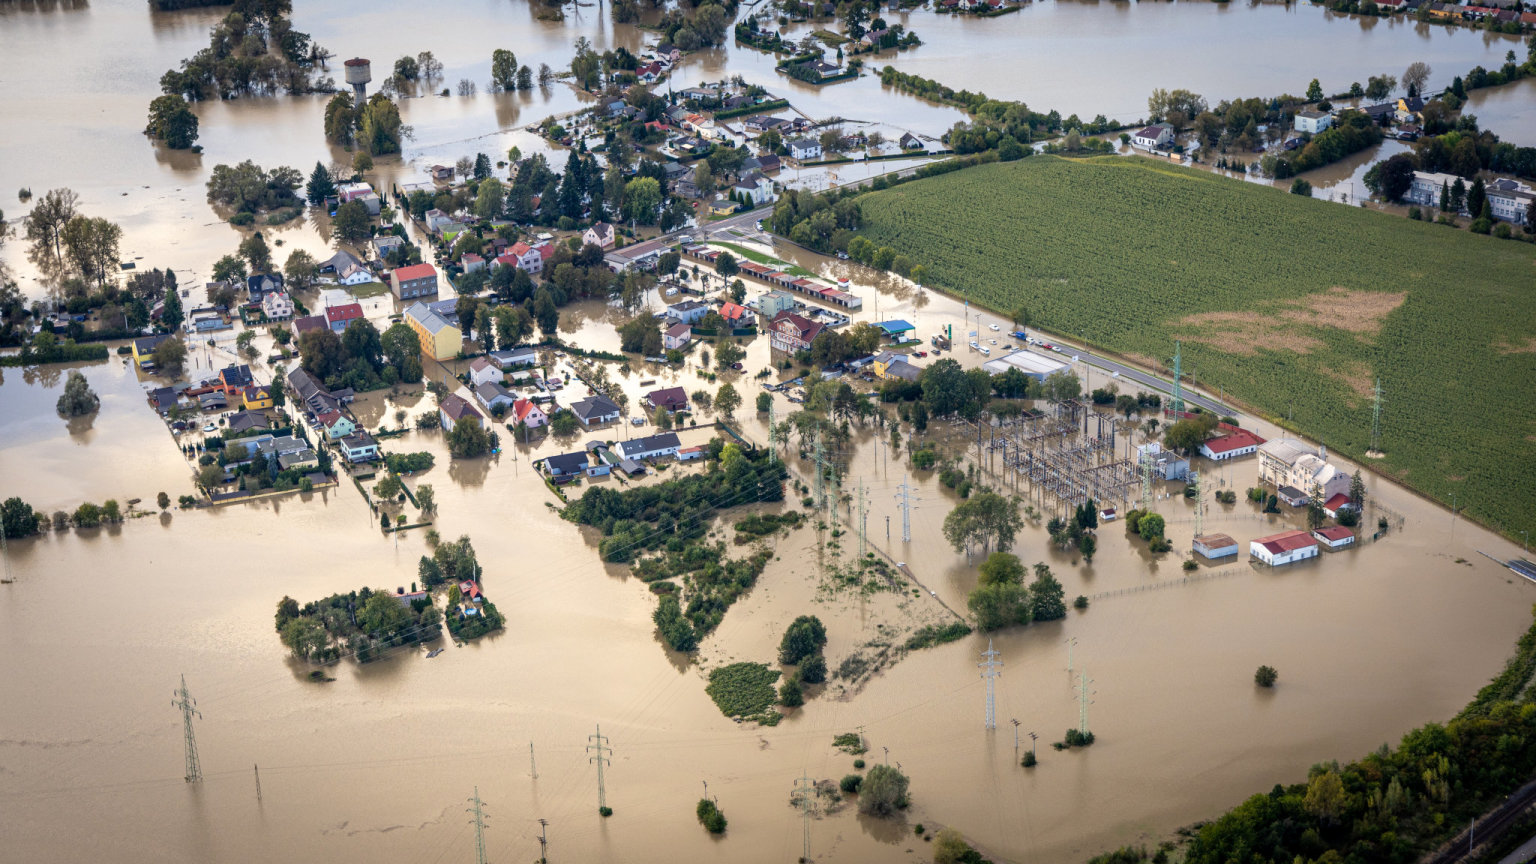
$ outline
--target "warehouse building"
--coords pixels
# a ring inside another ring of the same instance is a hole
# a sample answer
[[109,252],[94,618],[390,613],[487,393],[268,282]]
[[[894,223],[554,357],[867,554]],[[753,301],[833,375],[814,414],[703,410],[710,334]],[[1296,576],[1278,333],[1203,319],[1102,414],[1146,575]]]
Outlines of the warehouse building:
[[1193,551],[1208,559],[1216,559],[1238,555],[1238,546],[1236,541],[1228,535],[1219,533],[1197,535],[1193,541]]
[[1279,566],[1315,557],[1319,554],[1318,543],[1306,530],[1293,530],[1253,540],[1250,544],[1250,554],[1261,562],[1273,566]]
[[1002,374],[1012,368],[1018,369],[1028,376],[1042,382],[1052,374],[1070,372],[1069,365],[1049,357],[1030,351],[1021,349],[983,364],[983,369],[993,376]]

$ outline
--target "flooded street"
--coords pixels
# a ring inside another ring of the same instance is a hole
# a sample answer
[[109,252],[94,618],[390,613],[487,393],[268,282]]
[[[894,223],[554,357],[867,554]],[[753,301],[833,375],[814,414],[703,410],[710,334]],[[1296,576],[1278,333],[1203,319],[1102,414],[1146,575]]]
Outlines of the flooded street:
[[[864,594],[834,585],[833,572],[857,557],[856,510],[839,514],[843,535],[808,524],[768,540],[775,557],[692,658],[665,650],[651,618],[657,599],[625,566],[600,562],[595,532],[564,521],[532,462],[601,439],[652,434],[649,424],[516,443],[503,425],[499,455],[451,460],[441,432],[412,430],[381,442],[387,452],[430,451],[437,465],[405,482],[435,486],[441,537],[471,537],[506,629],[476,642],[412,646],[364,667],[344,659],[321,684],[287,654],[272,626],[278,600],[413,585],[427,537],[421,528],[387,536],[353,483],[224,506],[159,513],[154,496],[193,493],[193,468],[143,395],[162,382],[113,356],[108,362],[0,370],[0,498],[19,496],[46,514],[112,498],[150,513],[113,526],[8,542],[0,601],[0,840],[7,860],[38,862],[465,861],[475,850],[464,802],[476,788],[488,805],[490,861],[534,860],[543,817],[553,860],[602,862],[793,861],[801,854],[801,818],[789,799],[797,777],[836,780],[854,769],[832,737],[862,729],[870,764],[888,759],[911,778],[912,808],[898,821],[864,819],[850,804],[811,823],[814,860],[881,863],[932,857],[913,826],[955,826],[993,860],[1072,864],[1125,843],[1153,843],[1327,759],[1353,759],[1427,721],[1448,719],[1499,669],[1528,625],[1536,590],[1478,552],[1513,558],[1519,548],[1369,474],[1370,495],[1393,525],[1381,540],[1273,571],[1240,558],[1183,572],[1195,514],[1174,483],[1157,502],[1175,551],[1154,557],[1118,523],[1102,524],[1093,564],[1050,548],[1042,523],[1027,523],[1014,550],[1027,565],[1042,560],[1087,607],[1056,620],[907,653],[859,686],[816,688],[774,728],[732,722],[704,693],[709,669],[746,659],[772,664],[786,624],[803,613],[826,621],[828,665],[964,613],[977,565],[944,541],[941,521],[959,499],[932,471],[912,471],[881,428],[855,426],[842,492],[866,491],[868,544],[909,569],[914,584]],[[9,59],[0,115],[27,118],[29,133],[0,135],[0,190],[13,217],[16,187],[77,189],[85,213],[122,223],[124,258],[176,269],[183,287],[197,285],[241,237],[203,201],[212,165],[249,158],[267,167],[344,159],[321,136],[324,96],[199,103],[204,156],[158,150],[137,134],[161,73],[203,46],[221,10],[152,14],[137,0],[44,10],[0,8],[0,55]],[[1314,74],[1330,89],[1425,58],[1440,76],[1500,63],[1510,37],[1332,15],[1312,7],[1042,2],[992,20],[901,14],[928,44],[889,61],[908,71],[1065,113],[1139,116],[1151,86],[1190,87],[1212,99],[1302,89]],[[490,50],[509,46],[523,64],[565,66],[576,37],[637,50],[652,38],[590,6],[562,25],[536,21],[528,5],[472,0],[446,10],[393,1],[296,5],[294,24],[341,57],[368,55],[380,71],[399,55],[431,49],[445,64],[444,82],[485,78]],[[522,127],[588,99],[560,84],[530,93],[408,99],[401,108],[417,137],[369,178],[384,186],[465,154],[548,150]],[[771,56],[733,47],[688,58],[678,84],[738,74],[788,96],[799,111],[940,133],[962,115],[884,89],[873,76],[816,90],[776,75]],[[864,305],[855,320],[907,319],[924,341],[947,325],[1006,345],[1007,323],[895,278],[796,249],[774,252],[827,278],[848,277]],[[655,387],[736,385],[744,403],[731,424],[752,442],[767,443],[767,417],[753,412],[769,340],[750,339],[743,371],[707,381],[696,351],[680,369],[606,363],[632,406]],[[1241,497],[1258,472],[1252,457],[1208,472],[1208,483],[1240,492],[1237,505],[1209,503],[1203,528],[1247,540],[1300,524],[1300,512],[1266,517]],[[1536,144],[1529,83],[1474,94],[1468,109],[1507,139]],[[595,300],[562,308],[560,338],[589,350],[617,351],[624,313]],[[436,408],[416,385],[362,394],[353,413],[371,429]],[[195,723],[204,783],[183,782],[181,719],[168,698],[183,674],[202,716]],[[53,411],[70,368],[82,370],[103,402],[94,417],[67,422]],[[1092,676],[1092,748],[1058,753],[1047,746],[1080,718],[1074,675]],[[280,261],[295,247],[330,254],[321,219],[266,229]],[[975,667],[990,638],[1003,657],[995,732],[983,730],[985,687]],[[231,331],[190,349],[187,376],[194,381],[234,361]],[[961,462],[977,459],[974,430],[933,421],[925,438]],[[611,819],[597,816],[598,779],[585,748],[599,723],[614,752],[605,780]],[[710,837],[694,820],[703,781],[730,822],[724,838]],[[1128,72],[1130,59],[1171,44],[1201,47],[1170,52],[1156,79]],[[1360,188],[1365,156],[1333,166],[1318,188]],[[1020,769],[1011,720],[1039,735],[1039,767]],[[46,290],[14,238],[2,252],[34,297]],[[916,486],[911,542],[902,541],[898,486]],[[873,169],[852,164],[799,183],[848,182]],[[1262,663],[1280,671],[1275,691],[1257,691],[1252,671]],[[1262,40],[1289,58],[1256,63],[1249,46]],[[747,509],[731,510],[716,527],[735,556],[731,526]],[[1103,372],[1075,363],[1088,389],[1113,383]],[[685,446],[722,434],[704,426],[680,431]],[[366,313],[380,324],[395,310],[381,298]],[[794,481],[815,470],[789,448]],[[468,365],[427,363],[435,381]],[[1278,431],[1243,416],[1241,425],[1273,438]],[[798,407],[775,395],[777,419]]]

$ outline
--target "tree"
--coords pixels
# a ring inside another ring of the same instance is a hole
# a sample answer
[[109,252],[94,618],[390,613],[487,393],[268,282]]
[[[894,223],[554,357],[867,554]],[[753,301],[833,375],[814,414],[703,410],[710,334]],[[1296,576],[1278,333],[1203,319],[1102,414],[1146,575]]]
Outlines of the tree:
[[1403,86],[1409,91],[1409,95],[1416,95],[1420,94],[1432,71],[1429,65],[1421,61],[1415,61],[1408,66],[1401,79]]
[[1384,74],[1380,76],[1370,76],[1364,93],[1368,99],[1375,101],[1383,99],[1397,87],[1397,78]]
[[978,568],[978,585],[1022,585],[1026,571],[1019,558],[1009,552],[993,552]]
[[239,255],[249,263],[251,272],[256,273],[269,273],[272,268],[271,252],[261,232],[258,231],[241,241],[237,250]]
[[77,214],[78,195],[67,187],[49,191],[38,200],[27,219],[27,238],[32,243],[32,256],[54,264],[63,264],[63,234],[65,227]]
[[374,166],[373,160],[370,154],[364,151],[360,151],[353,154],[352,165],[355,173],[360,174],[373,170]]
[[1164,537],[1165,521],[1161,515],[1154,513],[1143,515],[1137,524],[1137,532],[1142,538],[1150,543],[1155,539]]
[[328,141],[339,146],[350,148],[354,142],[358,116],[351,92],[337,92],[326,104],[324,119],[324,133]]
[[791,674],[782,684],[779,691],[779,703],[787,707],[798,707],[804,704],[803,691],[799,677]]
[[717,258],[715,264],[715,270],[721,276],[728,279],[734,276],[740,272],[740,268],[734,256],[729,251],[722,251]]
[[1013,322],[1017,328],[1022,329],[1028,327],[1032,320],[1030,312],[1026,306],[1021,305],[1014,310],[1011,316]]
[[289,256],[284,266],[284,273],[288,286],[295,290],[301,290],[313,284],[319,275],[319,266],[311,254],[302,249],[295,249]]
[[284,645],[289,648],[295,658],[311,662],[323,659],[325,651],[329,646],[329,636],[323,624],[314,618],[305,616],[292,618],[282,625],[280,631],[280,638]]
[[198,137],[199,118],[190,109],[185,99],[180,95],[164,95],[154,99],[150,105],[149,119],[145,134],[164,143],[170,149],[182,150],[192,148]]
[[1066,616],[1063,587],[1045,564],[1041,563],[1035,566],[1036,577],[1030,587],[1030,599],[1033,620],[1038,621],[1058,620]]
[[935,835],[933,845],[933,856],[934,864],[967,864],[971,859],[968,855],[972,850],[958,831],[953,828],[947,827],[942,829]]
[[1362,477],[1360,471],[1356,470],[1352,476],[1350,485],[1349,498],[1355,505],[1357,509],[1363,509],[1367,493],[1366,487]]
[[451,455],[455,458],[473,458],[485,455],[490,449],[489,435],[482,427],[478,419],[471,417],[461,417],[447,435],[447,441]]
[[1305,197],[1312,197],[1312,186],[1309,181],[1302,178],[1295,178],[1290,188],[1291,194],[1299,195]]
[[221,282],[231,282],[244,280],[247,272],[247,265],[245,260],[237,255],[224,255],[215,262],[212,273],[214,280]]
[[31,506],[18,497],[12,497],[4,501],[0,508],[0,529],[6,539],[15,539],[32,535],[37,533],[41,524],[41,516],[35,512]]
[[361,201],[353,200],[339,206],[333,219],[332,230],[332,237],[340,243],[356,244],[368,238],[371,232],[371,217],[366,206]]
[[1466,194],[1466,209],[1475,218],[1485,215],[1482,212],[1487,202],[1486,187],[1480,176],[1474,179]]
[[1314,78],[1310,83],[1306,92],[1306,100],[1310,103],[1314,103],[1322,101],[1325,95],[1318,79]]
[[358,142],[369,154],[374,156],[400,153],[403,140],[410,137],[410,129],[402,124],[398,108],[384,93],[377,93],[368,100],[360,113],[358,121]]
[[435,497],[435,492],[431,484],[419,484],[414,491],[419,510],[424,515],[431,515],[436,512]]
[[1017,508],[1012,501],[990,490],[982,490],[958,505],[944,518],[943,533],[958,553],[972,542],[979,544],[983,552],[988,552],[994,545],[1000,551],[1005,551],[1012,547],[1016,535],[1023,524]]
[[1380,193],[1389,201],[1396,202],[1401,200],[1411,187],[1414,176],[1415,166],[1413,157],[1405,152],[1389,157],[1382,165],[1379,173]]
[[1027,623],[1032,619],[1032,610],[1027,588],[1020,584],[1008,583],[980,584],[967,596],[967,606],[975,620],[978,629],[986,631]]
[[798,664],[806,657],[821,651],[827,643],[825,628],[817,616],[801,615],[794,620],[782,637],[779,652],[779,661],[786,665]]
[[741,405],[742,399],[734,386],[728,382],[722,384],[718,390],[715,399],[716,410],[725,418],[730,419],[737,408]]
[[1347,805],[1347,796],[1339,774],[1331,770],[1325,770],[1312,777],[1309,782],[1303,803],[1306,810],[1326,825],[1335,824]]
[[696,807],[696,814],[699,821],[710,833],[721,834],[726,830],[727,820],[714,802],[708,798],[701,798]]
[[66,417],[76,417],[95,413],[100,408],[100,399],[91,389],[85,376],[77,370],[71,370],[62,394],[57,401],[56,409],[58,413]]
[[163,340],[152,352],[152,361],[156,368],[165,374],[175,377],[180,375],[187,355],[186,345],[178,338],[173,338]]
[[394,77],[404,82],[416,82],[420,76],[420,66],[416,58],[406,54],[394,62]]
[[478,186],[474,204],[474,213],[483,220],[491,221],[500,217],[503,211],[505,196],[504,187],[498,179],[488,177],[480,182]]
[[898,769],[884,764],[877,764],[870,768],[860,789],[859,811],[863,814],[881,817],[894,816],[898,810],[907,807],[909,779]]
[[168,508],[171,502],[169,495],[163,491],[157,494],[157,504],[160,509],[164,510]]
[[161,321],[162,325],[172,332],[179,329],[184,319],[180,296],[175,286],[171,285],[167,287],[163,302]]
[[757,395],[755,407],[758,413],[768,413],[771,409],[773,402],[772,395],[766,392],[762,392]]
[[660,184],[655,178],[642,176],[634,179],[625,184],[623,194],[623,209],[627,217],[642,225],[649,225],[655,223],[657,211],[663,199]]
[[733,343],[728,341],[719,343],[716,352],[716,366],[722,371],[731,367],[745,358],[745,350]]
[[518,67],[515,55],[512,51],[505,49],[496,49],[492,51],[491,70],[491,90],[499,92],[504,92],[516,89],[516,78]]
[[1255,674],[1255,682],[1258,686],[1266,688],[1272,688],[1276,682],[1278,677],[1278,673],[1274,668],[1267,665],[1261,665],[1257,670]]
[[96,281],[98,285],[105,284],[108,277],[117,272],[119,259],[119,248],[122,232],[120,227],[107,219],[76,216],[65,225],[62,236],[67,260],[84,279]]

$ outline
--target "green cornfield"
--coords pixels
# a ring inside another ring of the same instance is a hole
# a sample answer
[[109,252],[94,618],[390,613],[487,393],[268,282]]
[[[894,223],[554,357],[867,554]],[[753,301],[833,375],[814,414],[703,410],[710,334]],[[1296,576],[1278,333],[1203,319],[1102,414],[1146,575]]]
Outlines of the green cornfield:
[[[1169,364],[1176,339],[1183,340],[1184,369],[1205,389],[1224,392],[1268,419],[1281,423],[1444,503],[1454,498],[1467,515],[1513,538],[1536,525],[1536,246],[1323,201],[1141,158],[1103,157],[1079,161],[1043,156],[967,169],[860,196],[866,237],[928,267],[927,283],[1006,315],[1021,304],[1031,310],[1034,325],[1146,363]],[[1381,460],[1364,459],[1373,428],[1370,388],[1379,375],[1384,393]]]

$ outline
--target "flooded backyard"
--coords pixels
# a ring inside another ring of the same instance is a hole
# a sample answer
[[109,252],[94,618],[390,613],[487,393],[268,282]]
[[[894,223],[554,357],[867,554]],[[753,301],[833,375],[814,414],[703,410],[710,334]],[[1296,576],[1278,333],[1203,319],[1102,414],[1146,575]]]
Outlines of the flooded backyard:
[[[850,592],[832,577],[857,555],[856,509],[843,510],[839,538],[816,522],[770,539],[774,560],[691,658],[666,650],[650,617],[657,600],[628,567],[601,562],[595,532],[565,521],[532,463],[594,439],[652,434],[649,424],[519,442],[501,425],[502,452],[482,459],[451,460],[441,432],[411,430],[381,443],[388,452],[432,452],[437,465],[406,483],[434,485],[442,538],[471,537],[507,628],[473,643],[413,646],[365,666],[344,659],[321,684],[289,656],[272,627],[277,600],[413,585],[427,544],[424,529],[387,535],[353,483],[226,506],[158,512],[155,494],[192,494],[194,468],[144,395],[163,382],[114,356],[109,362],[0,370],[0,498],[19,496],[45,513],[112,498],[149,513],[109,528],[69,531],[8,543],[0,601],[0,807],[4,858],[42,863],[76,861],[466,860],[475,849],[464,801],[476,790],[489,805],[488,859],[533,860],[544,818],[553,860],[790,862],[801,855],[801,816],[789,799],[798,776],[836,780],[854,769],[832,737],[862,729],[873,761],[887,759],[911,777],[912,808],[896,822],[822,811],[810,826],[815,861],[928,861],[930,850],[913,828],[953,825],[994,860],[1074,864],[1125,843],[1152,843],[1329,759],[1353,759],[1427,721],[1448,719],[1499,669],[1528,625],[1536,590],[1479,553],[1510,559],[1519,548],[1367,473],[1368,492],[1393,527],[1380,540],[1273,571],[1240,559],[1183,571],[1196,515],[1176,484],[1157,490],[1175,552],[1153,557],[1117,523],[1102,524],[1093,563],[1051,548],[1041,523],[1026,524],[1014,550],[1027,565],[1042,560],[1087,607],[1058,620],[909,652],[857,687],[816,689],[775,728],[732,721],[704,693],[709,670],[741,659],[772,663],[784,626],[803,613],[827,622],[829,664],[963,614],[979,561],[949,547],[940,526],[959,498],[930,471],[913,471],[880,428],[855,425],[842,491],[867,493],[867,544],[911,572],[898,591]],[[160,73],[204,45],[217,12],[148,13],[140,0],[0,11],[0,54],[12,61],[0,113],[29,118],[37,134],[0,136],[0,189],[13,216],[12,188],[76,188],[85,213],[122,223],[124,257],[177,270],[182,286],[197,285],[241,237],[206,206],[203,186],[214,163],[243,160],[308,167],[345,157],[322,140],[323,96],[201,103],[203,156],[158,150],[137,134]],[[1440,75],[1500,62],[1509,38],[1333,15],[1312,7],[1040,2],[996,20],[900,15],[929,44],[889,61],[908,71],[1063,112],[1138,117],[1150,86],[1187,86],[1212,98],[1303,90],[1313,74],[1330,89],[1425,58]],[[479,0],[429,14],[407,3],[300,3],[294,21],[340,57],[436,52],[448,82],[485,76],[491,49],[510,46],[523,64],[565,66],[575,37],[637,49],[650,38],[588,6],[562,25],[536,21],[527,5]],[[384,186],[465,154],[548,151],[521,127],[584,103],[564,84],[531,93],[409,99],[401,108],[417,137],[370,178]],[[815,90],[777,77],[770,56],[734,47],[689,58],[678,82],[737,75],[788,95],[798,110],[939,134],[962,115],[884,89],[874,77]],[[866,320],[907,319],[924,341],[944,328],[1006,338],[1009,323],[903,281],[796,249],[774,252],[827,278],[848,277]],[[747,342],[744,369],[708,381],[695,352],[683,368],[606,363],[634,407],[653,388],[737,386],[745,403],[731,423],[752,443],[767,444],[767,417],[751,410],[770,357],[766,336]],[[1251,458],[1208,471],[1213,488],[1239,490],[1237,505],[1209,504],[1202,528],[1246,541],[1300,524],[1301,514],[1263,515],[1241,497],[1258,470]],[[1529,83],[1475,94],[1468,110],[1508,139],[1534,144]],[[594,300],[562,308],[560,338],[587,349],[616,352],[623,311]],[[362,395],[353,412],[371,429],[436,407],[416,385]],[[180,716],[168,703],[181,674],[196,700],[203,784],[184,783]],[[103,401],[94,417],[67,422],[52,410],[69,370],[79,368]],[[1077,674],[1092,676],[1092,748],[1058,753],[1046,746],[1078,723]],[[187,376],[195,380],[236,360],[231,332],[190,347]],[[976,666],[989,641],[1003,654],[995,732],[983,729],[985,689]],[[598,725],[614,750],[605,785],[612,818],[597,816],[598,779],[585,746]],[[976,460],[975,429],[931,423],[926,438],[959,460]],[[299,220],[267,237],[329,256],[322,220]],[[705,834],[693,816],[703,782],[730,821],[723,839]],[[1130,59],[1171,43],[1203,49],[1171,52],[1159,81],[1130,72]],[[1318,187],[1363,192],[1364,158],[1334,165]],[[1039,735],[1040,766],[1019,768],[1012,721]],[[45,290],[14,239],[2,251],[33,297]],[[911,542],[901,540],[901,484],[916,487]],[[862,179],[872,168],[852,164],[804,185]],[[1281,673],[1275,691],[1256,691],[1252,670],[1266,663]],[[1126,383],[1074,362],[1087,389]],[[792,480],[809,483],[815,468],[790,447]],[[680,431],[686,446],[717,436],[707,425]],[[367,312],[380,325],[397,310],[381,298]],[[1263,39],[1278,59],[1255,61],[1249,45]],[[1244,416],[1241,425],[1273,438],[1279,431]],[[783,503],[753,510],[804,509],[793,490]],[[468,364],[427,366],[436,381]],[[718,520],[725,539],[743,507]],[[778,420],[797,407],[775,394]]]

